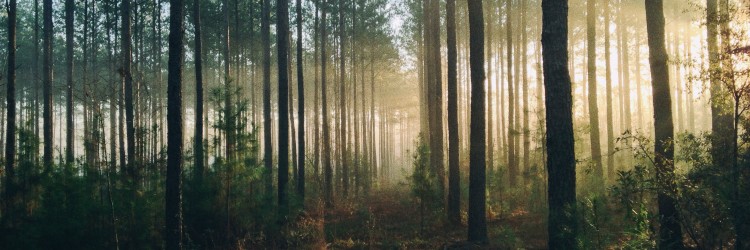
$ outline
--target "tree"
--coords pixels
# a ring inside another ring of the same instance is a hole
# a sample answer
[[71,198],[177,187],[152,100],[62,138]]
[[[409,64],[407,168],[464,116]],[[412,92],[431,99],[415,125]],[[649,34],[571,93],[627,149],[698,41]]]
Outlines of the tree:
[[13,203],[15,189],[16,139],[16,91],[15,87],[16,81],[16,14],[17,4],[16,0],[9,0],[7,7],[8,18],[7,21],[8,34],[7,81],[7,111],[6,116],[7,122],[5,156],[5,166],[4,195],[4,217],[12,217],[13,215],[9,211]]
[[170,29],[168,45],[169,49],[168,72],[167,137],[167,162],[165,220],[166,230],[165,235],[166,249],[182,249],[182,181],[183,147],[182,82],[184,52],[183,39],[185,31],[184,24],[184,5],[182,0],[170,0]]
[[482,6],[482,1],[468,1],[469,14],[470,42],[471,93],[471,106],[470,157],[469,194],[468,231],[468,240],[474,242],[485,244],[488,242],[486,219],[486,139],[485,108],[485,90],[484,83],[485,79],[484,64],[484,22]]
[[456,21],[455,0],[448,0],[446,6],[447,11],[446,15],[447,37],[447,54],[448,66],[447,70],[448,77],[447,82],[448,100],[448,162],[449,166],[448,193],[448,218],[452,223],[456,224],[460,223],[460,183],[458,122],[457,91],[458,86],[457,73],[457,57],[456,34]]
[[577,224],[573,214],[576,203],[575,153],[574,149],[572,99],[571,81],[568,66],[568,0],[542,0],[543,25],[542,32],[542,46],[544,78],[547,131],[546,132],[548,184],[548,200],[549,204],[548,231],[549,238],[548,245],[551,249],[576,249]]
[[276,7],[277,24],[278,74],[278,115],[279,119],[278,126],[278,165],[278,195],[279,217],[280,223],[283,223],[288,212],[288,204],[287,189],[289,166],[289,114],[288,112],[289,104],[288,100],[289,96],[289,59],[288,61],[289,38],[288,34],[289,26],[288,0],[278,0]]
[[302,55],[303,51],[302,44],[303,35],[302,30],[302,9],[301,0],[296,0],[297,30],[297,50],[296,54],[298,94],[298,125],[299,129],[298,138],[298,166],[297,191],[304,206],[305,188],[305,132],[304,91],[304,84],[303,59]]
[[[603,173],[601,157],[598,103],[597,92],[596,67],[596,19],[597,19],[595,6],[597,0],[587,0],[587,21],[586,34],[587,38],[588,88],[588,105],[590,129],[591,154],[594,166],[594,178],[596,184],[603,179]],[[603,185],[595,185],[595,187],[602,187]]]
[[668,58],[665,46],[665,23],[662,0],[646,0],[645,4],[646,12],[647,31],[649,54],[649,60],[653,85],[652,90],[653,95],[655,144],[654,150],[657,181],[665,186],[657,193],[660,226],[659,235],[659,249],[683,249],[682,234],[674,198],[670,196],[675,190],[673,181],[674,167],[674,150],[673,127],[669,81]]
[[73,103],[73,69],[74,35],[74,10],[76,7],[73,0],[65,0],[65,30],[66,52],[66,112],[66,139],[65,160],[66,164],[73,164],[74,158],[74,143],[75,129],[73,117],[74,116]]
[[272,182],[273,170],[273,160],[271,124],[271,91],[270,87],[271,81],[271,57],[270,52],[271,48],[270,39],[270,0],[263,0],[261,18],[261,33],[263,57],[262,59],[263,81],[263,104],[264,134],[263,138],[264,144],[264,165],[266,173],[265,180],[266,195],[268,199],[271,199],[273,190]]
[[53,77],[52,73],[53,67],[53,48],[52,44],[53,38],[52,5],[52,0],[43,0],[43,56],[43,96],[44,100],[43,107],[43,138],[44,136],[43,162],[45,171],[51,170],[53,157],[53,149],[54,143],[53,136],[52,101],[52,85]]
[[516,130],[515,132],[516,121],[514,116],[516,104],[514,100],[513,76],[512,71],[514,66],[513,63],[513,39],[511,10],[512,4],[512,0],[506,0],[506,41],[507,53],[506,57],[507,61],[507,77],[508,99],[508,129],[506,138],[508,142],[508,164],[509,186],[515,186],[516,184],[518,172],[518,165],[517,161],[515,139],[514,141]]
[[732,145],[731,137],[732,125],[732,118],[730,112],[725,111],[729,107],[728,100],[728,94],[725,89],[720,80],[722,67],[720,58],[719,47],[719,26],[723,21],[718,12],[718,7],[717,0],[706,0],[707,12],[707,18],[706,22],[707,30],[707,43],[709,67],[710,94],[712,135],[711,150],[711,154],[714,166],[721,167],[728,167],[732,165],[731,158],[731,151],[725,150]]
[[[604,16],[605,38],[604,36],[605,44],[605,57],[606,105],[606,117],[607,123],[606,127],[607,139],[607,165],[608,173],[614,173],[614,138],[613,123],[614,125],[613,117],[612,96],[613,94],[612,87],[610,41],[610,5],[609,0],[605,0],[604,5]],[[610,177],[615,177],[612,175],[607,175]]]
[[[231,40],[230,25],[229,0],[224,0],[222,6],[223,15],[224,15],[223,45],[224,67],[224,83],[226,88],[224,114],[225,121],[226,149],[226,158],[227,162],[235,161],[235,150],[236,132],[235,115],[233,109],[234,104],[231,97],[234,95],[234,89],[231,77],[231,57],[230,44]],[[231,176],[232,168],[231,163],[227,169],[228,172],[227,176]]]
[[194,162],[195,166],[195,176],[199,183],[202,179],[205,171],[204,164],[203,133],[203,104],[204,100],[203,93],[203,70],[202,51],[203,47],[202,38],[200,12],[200,0],[193,0],[193,13],[195,32],[194,60],[195,66],[196,91],[195,114],[195,121],[194,150],[195,158]]
[[342,195],[346,198],[348,196],[350,179],[349,174],[348,147],[347,135],[346,104],[346,74],[345,41],[345,15],[344,0],[338,0],[338,21],[339,43],[339,60],[340,66],[339,70],[340,76],[340,89],[339,94],[340,108],[340,112],[339,116],[340,120],[339,128],[340,134],[340,152],[342,159],[341,166],[343,185]]
[[443,123],[441,70],[440,47],[440,21],[439,0],[427,0],[425,3],[425,9],[426,21],[425,28],[426,62],[428,104],[428,117],[430,156],[430,165],[437,177],[440,193],[444,192],[445,184],[443,142]]
[[131,69],[132,55],[131,24],[130,11],[131,13],[130,2],[132,0],[123,0],[121,7],[122,8],[121,13],[122,32],[121,39],[122,52],[121,56],[122,62],[122,66],[121,71],[124,83],[124,93],[127,146],[127,171],[133,182],[136,182],[138,173],[137,169],[138,167],[135,163],[135,140],[133,90],[133,81]]
[[321,36],[321,83],[322,123],[322,136],[323,152],[324,178],[324,195],[326,208],[333,208],[333,172],[331,162],[330,134],[328,122],[328,110],[326,78],[327,74],[327,25],[326,20],[327,14],[328,0],[323,0],[322,5],[323,3],[321,18],[320,22],[322,27]]

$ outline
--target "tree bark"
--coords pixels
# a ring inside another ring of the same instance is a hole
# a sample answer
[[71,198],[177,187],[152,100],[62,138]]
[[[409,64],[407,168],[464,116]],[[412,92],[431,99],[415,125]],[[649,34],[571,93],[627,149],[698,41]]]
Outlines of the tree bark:
[[297,30],[297,49],[296,58],[297,68],[298,102],[298,157],[297,192],[304,207],[305,189],[305,158],[306,154],[305,147],[305,118],[304,105],[305,103],[303,61],[302,52],[303,54],[302,41],[303,37],[302,28],[302,9],[301,0],[296,0]]
[[438,0],[427,0],[425,3],[426,22],[425,27],[426,63],[427,84],[429,132],[430,158],[430,165],[437,177],[440,194],[442,198],[445,187],[445,178],[443,144],[443,134],[442,87],[441,74],[440,41],[440,13]]
[[43,139],[44,137],[43,162],[44,170],[48,172],[52,168],[54,140],[53,133],[53,112],[52,108],[53,102],[52,94],[53,68],[53,39],[52,0],[43,0],[43,71],[43,97],[44,101],[43,106]]
[[447,14],[446,18],[447,36],[447,55],[448,65],[447,72],[448,76],[447,81],[448,101],[447,99],[448,113],[448,162],[449,166],[448,191],[448,208],[447,215],[449,220],[457,226],[460,222],[460,177],[459,154],[459,143],[457,95],[458,82],[457,75],[457,57],[456,34],[456,19],[455,0],[447,0],[446,8]]
[[[73,0],[65,0],[65,23],[66,57],[66,135],[66,139],[65,160],[66,164],[73,164],[74,160],[74,142],[75,130],[73,118],[74,114],[73,105],[73,66],[74,26],[74,14],[75,4]],[[86,136],[88,139],[88,134]]]
[[485,79],[484,64],[484,21],[481,1],[474,0],[468,2],[469,11],[470,45],[471,86],[471,106],[470,159],[469,192],[468,233],[468,241],[484,244],[488,243],[486,219],[486,178],[485,174],[486,168],[486,155],[485,90],[484,83]]
[[604,15],[605,39],[605,64],[606,98],[606,107],[607,111],[606,115],[607,123],[606,127],[607,139],[607,168],[608,172],[607,177],[614,178],[614,135],[613,126],[614,122],[613,117],[613,98],[611,64],[610,37],[610,5],[609,0],[604,0]]
[[122,52],[121,56],[122,58],[122,75],[124,83],[124,93],[127,146],[127,170],[134,183],[137,182],[138,176],[138,167],[135,163],[136,150],[135,141],[134,114],[133,85],[133,81],[131,69],[132,55],[131,27],[130,10],[130,0],[123,0],[121,8],[122,21],[122,34],[121,38]]
[[184,53],[183,39],[185,31],[184,24],[184,5],[182,0],[170,0],[170,31],[169,35],[168,84],[168,109],[167,113],[168,119],[167,135],[168,139],[167,158],[167,162],[165,219],[166,230],[165,235],[166,249],[182,249],[182,178],[183,148],[182,81]]
[[5,153],[5,170],[3,211],[6,218],[14,218],[13,213],[15,190],[16,139],[16,48],[16,32],[17,0],[10,0],[7,5],[8,17],[7,21],[8,35],[7,46],[8,51],[7,60],[7,106],[6,119],[7,123]]
[[200,6],[200,0],[193,0],[193,13],[195,32],[194,36],[195,38],[194,53],[196,96],[195,111],[194,152],[195,158],[194,162],[195,166],[194,175],[199,184],[201,182],[205,171],[204,164],[204,152],[203,147],[204,143],[203,134],[203,119],[204,101],[202,56],[203,52],[201,19]]
[[287,189],[289,166],[289,104],[288,100],[289,96],[289,62],[288,58],[289,38],[288,34],[289,28],[289,19],[288,0],[278,0],[276,6],[277,28],[277,38],[278,72],[279,76],[278,81],[278,115],[279,119],[278,126],[278,143],[279,147],[278,152],[278,207],[279,205],[278,215],[279,223],[283,224],[288,211],[288,204]]
[[597,92],[596,65],[596,21],[597,17],[596,10],[596,0],[587,0],[587,44],[588,94],[588,106],[590,129],[591,155],[594,166],[593,173],[594,182],[593,186],[599,188],[603,189],[603,185],[596,184],[603,180],[603,168],[601,159],[600,136],[598,102]]
[[675,192],[674,179],[674,146],[670,88],[669,83],[668,58],[665,46],[665,23],[662,0],[645,0],[649,55],[649,60],[653,85],[653,95],[655,142],[654,152],[655,158],[657,181],[664,186],[660,188],[657,195],[660,227],[658,244],[660,249],[683,249],[682,234],[679,222],[679,218],[674,199],[671,195]]
[[321,83],[322,121],[322,140],[323,150],[324,180],[324,195],[326,208],[333,208],[333,172],[331,162],[330,134],[328,120],[327,84],[326,80],[327,76],[327,25],[326,20],[327,14],[328,0],[323,0],[323,8],[321,8],[321,24],[322,28],[321,41]]
[[340,66],[339,70],[340,78],[340,89],[339,93],[340,111],[339,117],[340,121],[340,152],[342,159],[341,166],[343,186],[342,187],[342,194],[345,199],[348,195],[350,178],[349,177],[348,147],[347,134],[347,122],[346,115],[347,117],[346,104],[346,69],[345,65],[346,60],[345,55],[345,23],[344,0],[338,0],[338,20],[339,44],[340,48],[339,60]]
[[263,102],[264,134],[263,138],[264,146],[263,145],[264,152],[265,182],[266,193],[267,199],[271,199],[273,195],[273,184],[272,180],[273,174],[273,160],[272,137],[272,129],[271,125],[272,121],[271,112],[271,74],[271,56],[270,52],[271,48],[270,39],[270,0],[263,0],[262,6],[261,29],[262,48],[263,92]]
[[516,107],[516,102],[515,104],[513,81],[514,74],[512,74],[514,68],[513,57],[513,39],[512,10],[511,12],[512,4],[512,0],[506,0],[506,41],[507,53],[506,57],[507,63],[507,72],[508,106],[508,122],[507,127],[508,129],[506,138],[508,143],[508,164],[509,186],[516,186],[518,171],[518,166],[516,160],[515,132],[516,121],[514,115]]
[[568,0],[542,0],[543,25],[542,36],[542,45],[546,111],[547,131],[547,142],[548,199],[549,203],[548,232],[549,238],[548,245],[550,249],[576,249],[577,224],[574,214],[576,203],[576,177],[573,129],[572,95],[571,82],[568,66]]

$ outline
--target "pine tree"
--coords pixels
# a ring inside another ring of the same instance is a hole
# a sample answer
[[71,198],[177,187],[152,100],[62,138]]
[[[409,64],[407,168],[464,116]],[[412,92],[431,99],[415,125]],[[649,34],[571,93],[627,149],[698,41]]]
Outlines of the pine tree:
[[577,249],[576,239],[577,231],[576,219],[573,215],[576,203],[576,177],[573,129],[572,95],[571,82],[568,66],[568,0],[542,0],[543,25],[542,34],[542,44],[547,130],[547,145],[548,197],[549,205],[548,232],[549,238],[548,245],[549,249]]
[[484,21],[481,1],[468,1],[469,12],[470,46],[471,88],[471,113],[470,152],[469,196],[468,229],[468,240],[482,244],[488,243],[486,218],[486,139],[485,106],[486,102],[484,82],[486,78],[484,68]]
[[182,180],[183,146],[182,83],[184,52],[183,40],[185,31],[184,24],[184,5],[182,0],[170,0],[170,22],[168,72],[168,89],[167,118],[168,122],[167,145],[167,162],[165,220],[166,229],[165,234],[166,249],[174,250],[182,248]]

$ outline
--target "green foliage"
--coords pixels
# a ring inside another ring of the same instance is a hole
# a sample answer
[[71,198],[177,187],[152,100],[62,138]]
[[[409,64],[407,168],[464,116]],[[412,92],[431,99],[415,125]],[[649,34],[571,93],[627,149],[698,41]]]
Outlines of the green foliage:
[[[186,180],[185,191],[185,217],[187,245],[196,248],[224,248],[232,246],[262,245],[267,238],[263,228],[274,223],[275,210],[272,203],[267,202],[273,197],[266,197],[263,178],[266,171],[258,159],[257,129],[253,128],[249,129],[248,101],[240,99],[230,107],[224,107],[227,89],[219,88],[213,90],[210,100],[220,109],[216,114],[214,128],[220,132],[211,139],[217,144],[225,140],[229,130],[234,131],[236,156],[230,158],[218,154],[214,156],[213,161],[207,168],[202,178],[195,178],[195,174],[185,175],[191,177]],[[231,111],[229,119],[225,116],[227,108]],[[241,90],[235,89],[231,94],[236,96]]]
[[[735,238],[733,220],[742,219],[743,212],[732,210],[749,206],[747,200],[735,200],[732,195],[734,188],[731,181],[735,173],[727,170],[726,166],[714,166],[710,157],[711,140],[708,134],[697,135],[685,133],[677,135],[675,160],[676,172],[670,179],[656,181],[649,140],[637,134],[629,134],[624,139],[630,141],[638,163],[633,169],[618,172],[617,184],[612,188],[612,196],[619,201],[623,243],[624,247],[630,249],[654,248],[656,241],[657,215],[656,193],[661,192],[674,197],[680,216],[679,220],[689,244],[699,249],[720,249],[730,247]],[[673,184],[675,191],[664,191],[669,181]],[[739,178],[746,178],[743,174]]]
[[420,135],[416,142],[417,146],[413,156],[413,172],[408,178],[412,196],[416,198],[419,207],[420,215],[420,229],[424,232],[425,223],[428,218],[430,220],[442,211],[442,200],[440,187],[438,182],[437,175],[430,166],[429,161],[430,150],[422,135]]

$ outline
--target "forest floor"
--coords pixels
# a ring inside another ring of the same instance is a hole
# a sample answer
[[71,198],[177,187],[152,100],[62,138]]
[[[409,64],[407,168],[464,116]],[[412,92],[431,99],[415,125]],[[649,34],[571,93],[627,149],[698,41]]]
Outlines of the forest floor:
[[[421,216],[418,204],[405,187],[393,187],[372,192],[368,197],[355,199],[345,203],[340,203],[332,210],[324,210],[322,204],[310,209],[306,219],[316,232],[308,247],[316,249],[330,248],[338,249],[478,249],[465,243],[466,235],[466,213],[462,215],[463,221],[461,226],[452,226],[439,220],[439,216]],[[529,213],[523,210],[516,210],[505,215],[491,216],[488,220],[488,230],[490,245],[480,249],[546,249],[546,227],[541,215]]]

